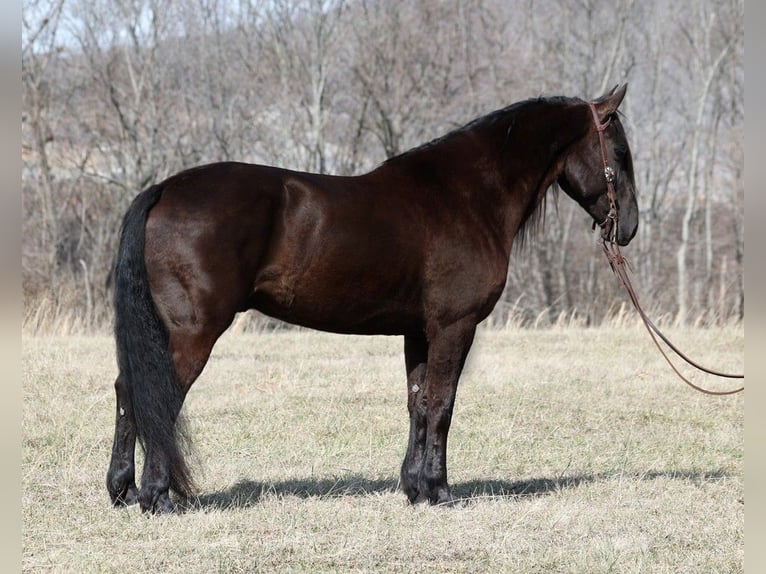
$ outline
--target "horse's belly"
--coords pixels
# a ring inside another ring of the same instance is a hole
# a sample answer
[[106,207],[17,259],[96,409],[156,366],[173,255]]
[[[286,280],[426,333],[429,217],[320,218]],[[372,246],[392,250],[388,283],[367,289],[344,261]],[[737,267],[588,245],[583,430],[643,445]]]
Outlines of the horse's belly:
[[267,273],[256,283],[251,302],[251,307],[282,321],[325,331],[353,334],[406,334],[422,328],[417,294],[407,287],[407,281],[399,282],[392,280],[391,276],[383,278],[370,273],[355,276],[317,273],[292,278],[289,273]]

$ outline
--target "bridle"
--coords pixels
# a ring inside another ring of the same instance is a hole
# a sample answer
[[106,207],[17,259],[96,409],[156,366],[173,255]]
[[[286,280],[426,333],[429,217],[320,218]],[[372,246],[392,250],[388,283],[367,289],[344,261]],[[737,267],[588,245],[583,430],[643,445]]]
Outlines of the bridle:
[[609,211],[603,222],[599,224],[602,230],[602,246],[611,268],[624,287],[633,305],[656,346],[672,370],[687,384],[698,391],[710,395],[730,395],[744,391],[744,386],[732,390],[722,391],[713,391],[700,387],[681,374],[659,343],[657,337],[667,344],[670,349],[686,362],[699,370],[712,375],[725,378],[743,379],[745,375],[737,374],[728,374],[704,367],[689,358],[674,345],[658,328],[649,318],[640,306],[638,299],[627,272],[630,267],[627,261],[622,255],[616,240],[619,221],[615,188],[614,187],[615,173],[608,163],[604,132],[611,122],[611,117],[601,124],[594,102],[588,102],[598,136],[603,165],[603,171],[607,186],[607,195],[609,202]]
[[618,214],[615,187],[614,189],[615,171],[608,165],[606,146],[604,136],[604,132],[611,122],[611,117],[608,117],[602,124],[599,120],[598,114],[594,102],[589,102],[589,107],[591,111],[598,137],[603,164],[603,171],[605,179],[607,183],[607,195],[609,202],[609,211],[604,221],[599,224],[602,229],[602,237],[608,238],[611,243],[616,243],[618,224]]

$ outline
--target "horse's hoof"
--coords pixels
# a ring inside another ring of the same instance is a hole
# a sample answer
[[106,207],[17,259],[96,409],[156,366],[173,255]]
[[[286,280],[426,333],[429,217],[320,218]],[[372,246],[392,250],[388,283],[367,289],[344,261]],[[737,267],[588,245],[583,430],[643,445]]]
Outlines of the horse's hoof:
[[418,493],[415,497],[410,499],[410,503],[414,506],[415,505],[419,505],[424,504],[429,502],[429,500],[427,496],[422,494],[423,493]]
[[456,503],[452,496],[449,487],[438,487],[433,491],[429,491],[421,488],[421,493],[418,498],[420,502],[427,502],[433,506],[439,506],[450,507],[455,505]]
[[143,513],[149,515],[168,514],[173,512],[175,508],[167,492],[164,492],[156,496],[149,498],[147,495],[145,498],[143,490],[139,498],[140,506]]
[[446,496],[441,496],[437,497],[436,501],[432,501],[432,505],[444,507],[449,508],[456,508],[462,506],[459,500],[452,497],[452,496],[448,491]]
[[138,489],[135,484],[131,483],[124,487],[120,487],[112,489],[109,489],[112,505],[116,508],[127,507],[136,504],[138,501]]
[[138,490],[135,486],[131,486],[122,493],[116,497],[112,497],[112,503],[115,508],[126,507],[134,505],[138,502]]

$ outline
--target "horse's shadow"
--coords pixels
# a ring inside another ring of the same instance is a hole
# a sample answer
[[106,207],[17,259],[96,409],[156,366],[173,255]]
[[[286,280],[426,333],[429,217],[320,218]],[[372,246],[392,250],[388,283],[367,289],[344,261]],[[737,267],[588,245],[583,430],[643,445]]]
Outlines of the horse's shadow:
[[[253,507],[266,496],[309,498],[329,498],[354,497],[397,492],[399,482],[394,478],[371,479],[358,475],[345,475],[337,478],[317,478],[295,479],[276,482],[264,482],[243,480],[222,491],[203,494],[182,504],[183,510],[222,510]],[[649,481],[659,479],[671,479],[695,483],[714,482],[731,477],[724,470],[700,471],[666,470],[632,474],[608,473],[569,475],[552,478],[545,477],[514,481],[498,479],[481,479],[453,484],[451,490],[455,501],[464,506],[488,498],[518,499],[544,496],[565,490],[574,489],[581,485],[604,482],[620,477],[635,481]]]

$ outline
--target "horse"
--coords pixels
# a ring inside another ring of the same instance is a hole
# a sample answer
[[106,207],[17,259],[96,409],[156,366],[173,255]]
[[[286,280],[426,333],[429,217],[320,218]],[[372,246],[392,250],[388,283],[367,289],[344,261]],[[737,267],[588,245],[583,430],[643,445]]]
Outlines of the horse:
[[[116,415],[113,445],[106,483],[114,507],[138,503],[144,513],[172,512],[175,498],[192,496],[196,488],[185,458],[186,435],[180,414],[185,397],[206,364],[215,343],[238,313],[252,309],[285,322],[333,333],[403,336],[409,427],[408,445],[400,471],[400,486],[410,503],[451,504],[447,473],[447,441],[458,382],[479,323],[488,316],[504,290],[514,239],[519,244],[539,219],[548,189],[561,189],[584,209],[605,236],[626,246],[637,232],[638,212],[631,154],[618,110],[628,88],[625,84],[591,101],[564,96],[531,98],[487,114],[444,136],[389,159],[368,173],[346,177],[302,172],[261,165],[222,161],[181,171],[137,194],[124,216],[114,267],[114,330],[119,371],[115,383]],[[135,450],[137,438],[145,454],[140,490],[135,482]]]

